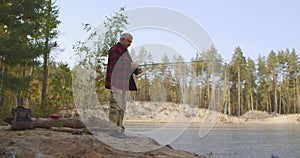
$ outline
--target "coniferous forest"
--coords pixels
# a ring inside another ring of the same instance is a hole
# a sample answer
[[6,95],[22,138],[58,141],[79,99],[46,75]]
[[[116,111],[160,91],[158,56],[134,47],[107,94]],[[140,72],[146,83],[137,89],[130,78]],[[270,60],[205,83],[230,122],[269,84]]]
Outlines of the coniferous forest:
[[[55,62],[50,54],[60,47],[56,41],[59,34],[59,9],[52,0],[13,0],[0,2],[0,115],[1,119],[10,115],[13,107],[19,106],[30,107],[35,117],[46,116],[52,113],[56,113],[65,108],[71,109],[75,107],[73,99],[72,80],[73,68],[67,64]],[[250,110],[262,110],[270,113],[287,114],[300,113],[300,69],[299,54],[294,48],[282,48],[282,50],[272,50],[265,52],[266,56],[260,56],[256,59],[247,58],[243,55],[251,52],[243,52],[242,46],[238,46],[233,50],[231,60],[225,62],[214,46],[207,50],[196,52],[194,57],[186,64],[193,69],[186,68],[181,75],[186,76],[190,74],[196,79],[197,84],[185,84],[186,89],[194,88],[197,99],[198,108],[207,108],[213,97],[212,92],[215,86],[212,81],[212,74],[216,74],[222,81],[222,95],[218,95],[222,102],[219,106],[219,111],[227,114],[239,116]],[[135,101],[151,101],[151,86],[159,83],[164,85],[166,97],[165,102],[188,103],[193,96],[189,96],[188,90],[182,90],[182,77],[176,73],[176,66],[168,66],[175,60],[177,64],[183,62],[181,55],[172,59],[167,57],[162,58],[161,64],[143,64],[143,74],[136,77],[137,84],[139,90],[130,94]],[[111,17],[106,17],[105,26],[108,31],[99,39],[95,50],[88,49],[86,43],[82,41],[74,44],[74,50],[81,58],[79,65],[83,67],[96,63],[95,72],[96,91],[100,102],[108,101],[109,91],[104,88],[106,59],[109,47],[116,43],[120,34],[126,29],[127,20],[123,13],[125,8],[122,8]],[[142,63],[148,62],[152,54],[144,49],[137,51],[131,50],[132,59]],[[86,23],[84,29],[89,32],[94,29]],[[211,60],[217,68],[212,70]],[[182,98],[182,93],[186,93],[185,98]]]

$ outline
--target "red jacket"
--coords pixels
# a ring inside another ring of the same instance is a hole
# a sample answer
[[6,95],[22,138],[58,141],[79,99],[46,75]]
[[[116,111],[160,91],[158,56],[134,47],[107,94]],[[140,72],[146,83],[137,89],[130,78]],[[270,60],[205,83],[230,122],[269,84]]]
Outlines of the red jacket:
[[108,61],[106,73],[106,77],[105,88],[110,89],[112,85],[113,86],[121,90],[127,90],[136,91],[137,89],[136,85],[134,81],[133,76],[134,69],[131,69],[131,65],[132,61],[130,54],[129,54],[127,49],[123,47],[120,43],[115,44],[117,45],[112,46],[108,53]]

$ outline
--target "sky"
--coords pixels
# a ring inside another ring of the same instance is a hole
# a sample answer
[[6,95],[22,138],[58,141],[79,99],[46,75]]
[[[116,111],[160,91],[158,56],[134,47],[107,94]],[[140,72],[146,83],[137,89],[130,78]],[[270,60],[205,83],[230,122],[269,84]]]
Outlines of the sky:
[[[83,41],[89,36],[83,29],[83,23],[88,23],[96,27],[104,21],[106,16],[110,16],[124,6],[126,11],[144,7],[157,7],[170,9],[186,16],[198,23],[209,35],[218,51],[226,63],[230,61],[235,48],[239,46],[242,50],[245,57],[249,57],[256,61],[259,55],[263,56],[267,56],[271,50],[277,51],[288,49],[295,49],[298,54],[300,51],[300,16],[299,12],[300,8],[300,1],[296,0],[226,0],[191,0],[189,1],[177,0],[112,0],[108,1],[92,0],[57,0],[55,5],[58,5],[60,11],[59,18],[61,22],[59,29],[60,33],[58,37],[58,42],[60,47],[60,51],[54,53],[56,60],[73,65],[75,56],[72,46],[78,41]],[[141,41],[149,40],[147,44],[152,42],[157,44],[159,38],[159,33],[148,33],[156,36],[149,38],[134,35],[133,47],[139,47]],[[164,43],[170,47],[176,47],[179,43]],[[175,38],[165,35],[166,41],[171,41]]]

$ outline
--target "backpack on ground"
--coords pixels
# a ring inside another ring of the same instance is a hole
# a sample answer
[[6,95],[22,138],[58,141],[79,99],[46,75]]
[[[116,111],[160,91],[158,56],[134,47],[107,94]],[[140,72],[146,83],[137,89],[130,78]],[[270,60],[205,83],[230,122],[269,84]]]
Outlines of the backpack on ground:
[[32,113],[31,109],[22,107],[12,108],[13,120],[11,122],[11,129],[14,130],[31,129],[33,129],[33,126],[32,121],[30,117],[31,117],[31,113]]

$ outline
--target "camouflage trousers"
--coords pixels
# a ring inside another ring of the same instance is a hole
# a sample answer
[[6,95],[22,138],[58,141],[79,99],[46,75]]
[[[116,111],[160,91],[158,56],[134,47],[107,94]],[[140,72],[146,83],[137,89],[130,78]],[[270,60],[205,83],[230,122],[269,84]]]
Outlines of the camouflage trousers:
[[111,87],[110,96],[110,104],[109,111],[110,129],[111,131],[118,130],[123,130],[125,129],[123,125],[123,120],[126,109],[127,93],[126,91],[120,90],[113,87]]

